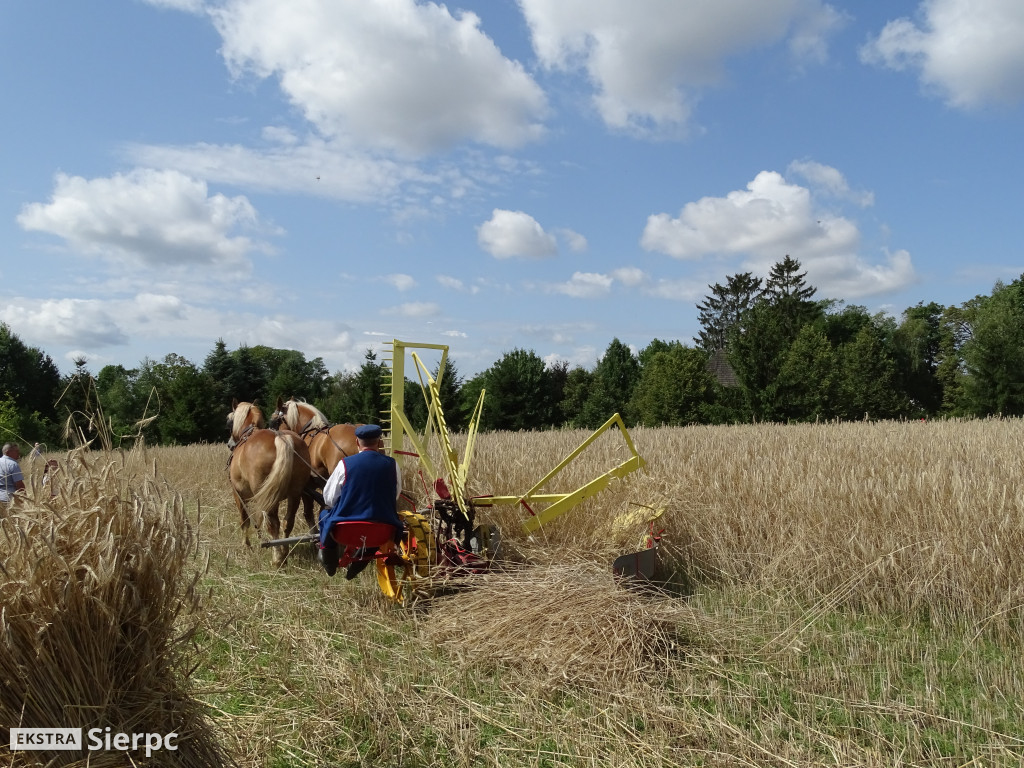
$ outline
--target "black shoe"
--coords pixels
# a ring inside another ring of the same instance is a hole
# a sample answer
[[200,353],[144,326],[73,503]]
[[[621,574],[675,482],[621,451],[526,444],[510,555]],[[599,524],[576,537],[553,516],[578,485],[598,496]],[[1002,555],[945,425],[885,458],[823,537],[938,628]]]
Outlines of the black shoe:
[[337,571],[340,556],[338,547],[336,543],[333,542],[321,548],[318,553],[318,558],[325,571],[329,577],[333,577]]
[[370,565],[373,561],[372,555],[376,552],[376,548],[372,548],[365,551],[361,549],[357,552],[357,557],[367,557],[371,559],[353,561],[347,568],[345,576],[346,580],[352,580]]

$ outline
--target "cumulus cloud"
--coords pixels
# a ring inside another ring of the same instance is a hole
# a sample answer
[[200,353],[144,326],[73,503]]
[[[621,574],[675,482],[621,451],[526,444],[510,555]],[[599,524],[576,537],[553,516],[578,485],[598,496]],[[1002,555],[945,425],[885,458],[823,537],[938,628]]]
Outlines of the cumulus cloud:
[[89,348],[101,348],[127,344],[128,338],[108,304],[102,301],[66,298],[40,301],[28,299],[16,299],[6,302],[0,310],[0,320],[8,325],[31,343],[61,344]]
[[469,285],[461,279],[446,275],[438,275],[435,279],[442,288],[461,293],[476,294],[480,292],[481,286],[478,284]]
[[817,191],[841,200],[852,202],[862,207],[871,207],[874,203],[874,194],[868,191],[856,191],[851,189],[843,174],[835,168],[812,161],[794,161],[789,165],[788,172],[803,178]]
[[385,310],[386,313],[390,313],[409,318],[422,318],[438,316],[442,313],[440,305],[434,302],[408,302]]
[[416,165],[373,156],[342,141],[325,141],[315,138],[306,138],[300,142],[282,141],[281,133],[273,132],[273,141],[259,148],[202,143],[188,146],[130,145],[125,148],[126,159],[145,167],[173,168],[190,175],[210,181],[253,189],[310,195],[358,203],[390,201],[405,185],[414,184],[433,190],[443,184],[455,196],[473,183],[453,168],[446,168],[442,174],[427,173]]
[[636,0],[630,3],[596,2],[592,0],[518,0],[532,32],[533,47],[543,67],[568,71],[583,70],[596,87],[595,106],[608,127],[641,133],[675,131],[690,119],[695,91],[721,81],[727,57],[789,38],[791,52],[819,60],[825,57],[827,36],[839,26],[843,17],[830,6],[817,0],[786,0],[777,3],[760,0],[721,0],[715,3],[686,3],[675,0]]
[[644,283],[649,280],[649,276],[641,269],[634,267],[627,267],[617,269],[612,271],[612,277],[627,287],[633,287]]
[[477,231],[479,244],[483,250],[500,259],[515,257],[536,258],[550,257],[557,253],[557,243],[554,236],[544,231],[541,225],[531,216],[521,211],[494,209],[491,219],[479,226]]
[[411,275],[400,273],[383,276],[383,281],[391,285],[400,292],[404,292],[416,286],[416,282]]
[[1024,99],[1024,5],[1018,0],[926,0],[919,5],[919,22],[904,17],[888,22],[879,34],[863,46],[860,53],[863,61],[897,70],[916,70],[925,89],[938,92],[952,106],[968,109],[990,104],[1014,104]]
[[135,298],[134,302],[138,308],[139,314],[151,320],[181,319],[184,315],[184,305],[179,297],[171,295],[147,293],[140,293]]
[[611,276],[625,287],[638,290],[645,295],[676,301],[692,301],[701,297],[704,286],[688,279],[654,278],[646,272],[636,267],[626,267],[613,270]]
[[268,250],[267,244],[231,233],[240,228],[255,228],[259,224],[257,212],[244,196],[230,198],[221,194],[210,195],[206,184],[176,171],[138,169],[127,174],[89,180],[78,176],[57,174],[54,193],[48,203],[34,203],[24,206],[16,220],[25,230],[45,232],[65,239],[71,247],[81,252],[99,254],[126,262],[149,265],[210,264],[217,263],[247,265],[246,256],[255,249]]
[[[807,270],[810,281],[826,293],[856,297],[902,288],[916,279],[909,255],[904,252],[884,256],[882,264],[872,265],[859,256],[860,231],[854,222],[840,215],[822,209],[815,202],[809,189],[790,183],[778,172],[762,171],[744,189],[731,192],[724,197],[707,197],[686,204],[677,218],[665,213],[650,215],[641,239],[641,247],[680,259],[695,260],[710,256],[743,256],[746,268],[765,276],[774,264],[788,254],[799,260]],[[810,167],[825,179],[837,183],[841,178],[822,165]]]
[[334,0],[305,0],[300,14],[291,5],[272,0],[230,0],[209,12],[223,40],[221,52],[235,76],[274,77],[285,95],[325,137],[348,136],[361,145],[418,154],[446,149],[464,140],[500,147],[516,147],[541,137],[547,106],[544,93],[518,62],[505,58],[491,39],[480,30],[480,18],[466,10],[453,15],[445,5],[404,0],[364,0],[358,3],[339,3]]
[[586,251],[588,244],[586,237],[570,229],[563,228],[556,231],[559,237],[563,240],[571,251],[579,253]]
[[614,281],[612,277],[603,274],[582,272],[577,271],[572,276],[569,281],[551,286],[549,290],[576,298],[600,298],[609,294]]

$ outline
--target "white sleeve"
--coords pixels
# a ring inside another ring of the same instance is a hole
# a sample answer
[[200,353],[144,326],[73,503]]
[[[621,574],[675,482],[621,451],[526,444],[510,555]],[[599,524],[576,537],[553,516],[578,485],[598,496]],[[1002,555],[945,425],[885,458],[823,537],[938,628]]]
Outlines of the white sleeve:
[[333,507],[337,501],[340,494],[341,488],[345,480],[345,465],[343,460],[341,460],[329,477],[324,488],[323,493],[324,502],[327,507]]

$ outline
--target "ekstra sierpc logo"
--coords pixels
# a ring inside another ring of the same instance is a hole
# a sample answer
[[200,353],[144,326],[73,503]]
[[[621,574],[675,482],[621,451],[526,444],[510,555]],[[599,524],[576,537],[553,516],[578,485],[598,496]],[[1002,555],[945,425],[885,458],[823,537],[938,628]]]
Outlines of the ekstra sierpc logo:
[[10,729],[10,751],[28,750],[80,751],[82,747],[82,728],[22,728],[16,727]]
[[93,728],[86,733],[87,741],[83,746],[82,728],[31,728],[18,727],[10,729],[10,751],[28,750],[67,751],[79,751],[85,748],[91,751],[98,750],[132,752],[144,750],[147,758],[151,757],[154,752],[162,750],[177,751],[178,734],[173,732],[165,735],[157,733],[126,733],[112,732],[111,728]]

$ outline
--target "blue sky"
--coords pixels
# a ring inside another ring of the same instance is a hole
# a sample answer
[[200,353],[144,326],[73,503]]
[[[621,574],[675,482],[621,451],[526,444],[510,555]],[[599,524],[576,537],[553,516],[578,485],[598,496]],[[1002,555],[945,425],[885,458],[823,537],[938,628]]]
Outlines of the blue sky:
[[69,371],[74,357],[86,356],[90,370],[178,353],[200,364],[216,342],[293,348],[323,359],[331,371],[353,368],[387,339],[448,344],[460,373],[475,374],[515,347],[590,367],[615,337],[639,350],[654,338],[690,341],[698,332],[695,304],[728,275],[750,270],[762,276],[787,253],[800,261],[821,296],[896,314],[922,300],[955,305],[1023,273],[1024,4],[1017,0],[846,0],[495,0],[442,5],[400,0],[47,0],[9,0],[0,7],[0,64],[4,117],[0,122],[0,320]]

